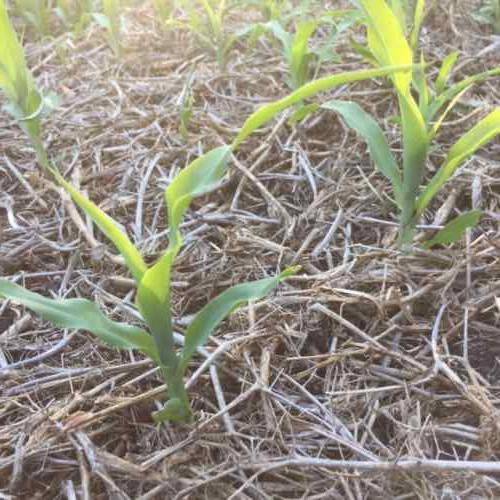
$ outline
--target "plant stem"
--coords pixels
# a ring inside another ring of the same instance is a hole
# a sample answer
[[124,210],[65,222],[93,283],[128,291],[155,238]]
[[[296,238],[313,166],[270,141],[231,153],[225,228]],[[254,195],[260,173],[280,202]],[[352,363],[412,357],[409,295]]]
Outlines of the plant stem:
[[398,244],[399,248],[406,252],[409,251],[412,244],[415,232],[415,218],[414,214],[415,208],[414,196],[403,193],[403,204],[400,218],[400,222]]
[[183,378],[179,371],[170,367],[162,366],[161,369],[168,386],[167,394],[169,399],[163,409],[153,414],[153,418],[158,422],[168,421],[187,422],[191,421],[192,417],[192,413],[190,407],[188,395],[183,380]]

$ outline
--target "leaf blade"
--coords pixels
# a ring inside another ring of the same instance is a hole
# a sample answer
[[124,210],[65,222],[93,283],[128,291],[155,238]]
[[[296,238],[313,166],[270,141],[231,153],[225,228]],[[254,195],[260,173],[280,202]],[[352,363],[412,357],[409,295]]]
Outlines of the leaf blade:
[[[371,51],[381,66],[398,65],[411,65],[413,62],[413,55],[410,47],[407,41],[400,21],[385,0],[359,0],[366,17],[368,28],[368,45]],[[405,94],[409,92],[411,80],[411,73],[396,73],[391,77],[397,90]]]
[[192,321],[187,330],[185,336],[185,344],[182,353],[182,358],[180,369],[183,371],[198,347],[204,344],[219,323],[238,307],[246,302],[263,298],[282,281],[296,272],[297,268],[290,268],[279,275],[275,277],[236,285],[226,290],[206,305],[200,310]]
[[484,118],[458,140],[451,148],[443,165],[436,173],[418,199],[416,206],[417,214],[421,214],[441,188],[451,177],[462,163],[479,149],[500,134],[500,107],[497,108]]
[[394,66],[342,73],[321,78],[307,83],[287,96],[277,101],[272,102],[261,107],[254,112],[246,120],[232,144],[233,150],[238,148],[241,143],[245,140],[256,130],[263,125],[271,120],[281,112],[294,105],[321,92],[346,84],[354,82],[388,75],[397,71],[410,71],[412,67],[408,65],[398,66]]
[[170,235],[169,245],[163,256],[150,268],[145,272],[139,284],[137,296],[137,303],[142,315],[148,324],[155,340],[162,363],[174,369],[178,363],[174,348],[171,306],[171,278],[174,261],[183,244],[182,236],[179,229],[183,218],[190,204],[195,197],[200,196],[214,189],[221,181],[226,174],[231,150],[230,146],[223,146],[208,152],[195,160],[178,174],[166,190],[165,197],[168,211]]
[[139,251],[131,241],[126,234],[118,225],[115,220],[108,215],[94,203],[86,197],[70,183],[63,178],[55,169],[51,168],[51,172],[59,183],[70,195],[74,201],[94,222],[106,236],[115,246],[123,257],[136,282],[140,282],[147,267]]
[[169,223],[171,230],[177,231],[184,215],[193,199],[211,191],[220,183],[227,171],[231,148],[228,146],[222,146],[212,150],[195,160],[187,167],[180,172],[166,190],[165,197],[168,209]]
[[79,330],[83,330],[91,332],[109,345],[123,349],[137,349],[148,355],[154,360],[158,359],[155,345],[151,336],[142,329],[129,325],[112,321],[101,312],[96,304],[86,299],[51,299],[30,291],[5,279],[0,279],[0,297],[19,303],[38,314],[44,319],[51,322],[58,327]]
[[392,153],[384,135],[380,127],[374,119],[356,103],[349,101],[341,101],[333,100],[325,103],[320,107],[338,112],[346,122],[348,126],[357,132],[366,141],[371,155],[377,167],[384,176],[389,179],[392,185],[398,205],[401,205],[402,185],[402,181],[399,167]]
[[474,227],[478,224],[483,214],[481,210],[473,210],[460,215],[451,221],[432,238],[424,243],[424,248],[430,248],[436,245],[440,244],[444,245],[453,243],[459,240],[467,229]]

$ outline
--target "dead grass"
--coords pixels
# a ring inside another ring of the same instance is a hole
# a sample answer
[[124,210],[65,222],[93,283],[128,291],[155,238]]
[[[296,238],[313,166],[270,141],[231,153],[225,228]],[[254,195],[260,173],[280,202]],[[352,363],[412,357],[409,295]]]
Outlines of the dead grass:
[[[201,355],[190,371],[190,390],[197,419],[195,426],[154,425],[149,415],[161,401],[163,389],[151,362],[104,347],[85,332],[59,332],[13,304],[0,304],[0,481],[2,498],[221,498],[497,498],[500,494],[498,390],[500,339],[499,141],[474,157],[427,214],[426,233],[456,211],[474,203],[488,214],[463,245],[404,257],[394,250],[395,214],[386,197],[388,185],[372,168],[363,143],[326,112],[291,130],[284,121],[251,139],[237,156],[227,185],[198,202],[184,225],[188,243],[176,266],[176,309],[179,331],[201,304],[229,284],[274,273],[278,267],[300,262],[305,272],[281,287],[277,296],[235,314],[209,343],[204,355],[217,362],[208,370]],[[125,61],[115,60],[101,33],[93,29],[78,41],[62,36],[46,43],[28,43],[29,58],[41,83],[62,95],[65,104],[47,121],[47,147],[63,171],[125,226],[152,261],[167,244],[162,194],[173,174],[207,148],[225,143],[258,104],[285,94],[284,67],[275,48],[260,43],[255,50],[237,49],[224,73],[183,34],[163,35],[156,31],[147,8],[131,19]],[[7,125],[0,130],[0,273],[46,294],[93,297],[113,316],[134,321],[132,284],[104,241],[40,172],[19,129],[4,115]],[[465,6],[440,1],[424,32],[425,48],[439,60],[450,49],[463,51],[463,74],[499,64],[498,50],[486,50],[496,41],[474,24]],[[443,129],[442,144],[451,142],[483,104],[499,104],[498,80],[473,89]],[[391,94],[378,82],[341,90],[338,95],[360,100],[384,119],[395,109]],[[188,144],[178,131],[177,101],[193,67],[195,108]],[[341,46],[344,68],[360,65],[347,46]]]

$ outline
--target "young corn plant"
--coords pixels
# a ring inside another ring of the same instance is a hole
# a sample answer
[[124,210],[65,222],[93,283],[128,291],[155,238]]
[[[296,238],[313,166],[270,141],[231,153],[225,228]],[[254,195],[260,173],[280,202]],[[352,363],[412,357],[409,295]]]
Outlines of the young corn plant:
[[179,130],[183,139],[187,142],[189,135],[189,127],[193,113],[193,96],[192,87],[195,75],[193,71],[187,81],[180,95],[178,100],[179,114]]
[[51,3],[50,0],[15,0],[14,4],[17,14],[21,16],[27,23],[33,27],[40,36],[45,36],[50,34]]
[[223,70],[227,65],[229,53],[233,47],[238,38],[236,34],[229,33],[226,28],[225,19],[229,10],[225,0],[179,0],[178,4],[187,16],[187,20],[182,21],[171,18],[167,23],[168,27],[186,29],[192,32],[202,49],[214,54],[219,67]]
[[183,378],[189,363],[198,348],[204,344],[222,320],[244,303],[259,300],[267,295],[283,280],[295,272],[289,269],[277,276],[237,285],[226,290],[203,307],[194,317],[184,334],[184,345],[180,353],[175,350],[171,300],[171,279],[174,262],[184,243],[180,228],[185,214],[194,198],[207,193],[215,188],[226,174],[231,148],[224,146],[213,150],[193,162],[176,176],[165,192],[169,223],[169,245],[162,257],[152,267],[146,264],[138,249],[116,222],[70,184],[50,165],[46,166],[79,206],[86,212],[120,252],[137,285],[137,305],[147,329],[113,321],[105,316],[93,302],[85,299],[66,299],[54,300],[29,291],[5,279],[0,279],[0,297],[20,303],[60,328],[79,329],[91,332],[110,346],[122,349],[135,349],[152,358],[159,367],[168,387],[168,401],[163,409],[153,415],[156,421],[170,420],[188,422],[191,418],[191,410]]
[[[283,280],[295,272],[289,269],[277,276],[234,286],[220,294],[197,313],[185,332],[183,349],[179,353],[175,350],[171,303],[171,276],[175,260],[184,243],[180,228],[184,217],[193,199],[215,189],[226,174],[232,148],[228,146],[219,147],[198,158],[176,176],[165,192],[169,224],[169,243],[164,255],[154,264],[148,267],[139,251],[119,225],[96,205],[65,180],[50,162],[42,144],[40,114],[26,117],[27,112],[40,106],[41,98],[25,62],[23,50],[9,21],[3,0],[0,0],[0,35],[8,44],[0,46],[0,86],[19,112],[15,115],[33,143],[39,163],[70,195],[78,206],[87,214],[119,251],[137,284],[137,305],[147,329],[113,321],[102,313],[94,302],[84,299],[54,300],[29,291],[5,279],[0,279],[0,297],[20,303],[60,328],[88,330],[110,346],[125,349],[136,349],[153,359],[159,366],[168,386],[168,401],[164,409],[154,414],[156,420],[188,421],[191,417],[190,403],[182,378],[197,348],[204,344],[222,320],[244,303],[261,299],[267,295]],[[36,96],[35,105],[24,96]]]
[[[322,106],[340,114],[347,124],[363,137],[367,143],[376,166],[391,182],[396,204],[400,210],[400,229],[399,242],[401,247],[408,248],[412,244],[417,220],[424,212],[434,198],[463,162],[477,150],[495,138],[500,132],[500,108],[495,109],[466,133],[451,147],[445,160],[437,172],[422,190],[421,185],[424,180],[428,155],[434,139],[447,114],[463,93],[474,82],[500,73],[500,68],[473,76],[451,86],[446,86],[458,54],[452,54],[443,61],[441,69],[433,87],[429,84],[423,64],[411,73],[397,73],[390,77],[398,98],[402,136],[403,150],[401,167],[393,155],[381,129],[374,119],[357,104],[352,102],[330,101]],[[418,35],[424,14],[425,2],[421,0],[416,2],[413,26],[409,41],[405,36],[405,27],[397,14],[385,0],[360,0],[358,3],[364,14],[367,26],[368,47],[365,53],[369,59],[381,66],[401,64],[413,64],[414,52],[418,46]],[[414,97],[413,90],[418,94],[418,102]]]
[[65,30],[73,32],[77,36],[82,32],[89,23],[92,16],[93,4],[92,0],[57,0],[55,8],[55,13],[60,20],[65,29]]
[[500,35],[500,0],[485,0],[480,8],[474,15],[475,20],[482,24],[491,25],[493,29],[495,34]]
[[[284,57],[288,67],[289,76],[286,83],[292,90],[296,90],[310,80],[324,62],[335,60],[336,55],[334,47],[339,35],[359,20],[359,14],[355,11],[330,11],[324,16],[316,20],[300,21],[296,24],[296,28],[294,33],[287,31],[282,23],[276,20],[256,25],[253,29],[258,34],[263,31],[269,32],[281,43]],[[312,48],[310,43],[313,36],[322,25],[329,25],[332,33],[324,43],[316,48]]]
[[174,11],[176,7],[176,0],[153,0],[154,10],[160,21],[164,27],[171,19]]
[[289,2],[286,0],[249,0],[241,2],[244,8],[248,6],[255,7],[261,12],[263,17],[265,21],[281,20],[284,16],[285,9],[289,7]]
[[281,43],[285,60],[288,67],[289,77],[287,81],[288,86],[293,90],[297,89],[311,79],[313,72],[313,65],[317,57],[316,53],[311,50],[309,43],[318,26],[317,22],[313,21],[302,21],[298,23],[294,34],[285,30],[283,26],[277,21],[271,21],[261,26],[266,30],[270,32]]

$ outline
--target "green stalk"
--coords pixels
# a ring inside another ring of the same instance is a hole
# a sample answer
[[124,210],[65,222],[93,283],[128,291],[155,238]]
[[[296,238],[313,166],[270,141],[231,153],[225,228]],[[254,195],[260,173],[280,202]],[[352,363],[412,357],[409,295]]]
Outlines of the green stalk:
[[192,413],[186,388],[184,384],[182,373],[177,369],[172,369],[172,367],[163,365],[161,367],[162,373],[168,387],[167,392],[168,400],[163,409],[153,414],[153,417],[156,422],[160,422],[168,420],[171,421],[189,423],[192,419]]
[[415,232],[416,220],[416,200],[424,175],[429,145],[426,127],[421,113],[414,99],[409,93],[406,95],[399,93],[398,97],[402,123],[403,145],[403,191],[400,223],[399,246],[404,251],[408,251],[411,246]]

